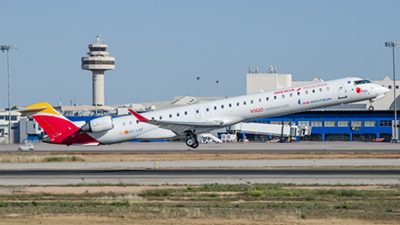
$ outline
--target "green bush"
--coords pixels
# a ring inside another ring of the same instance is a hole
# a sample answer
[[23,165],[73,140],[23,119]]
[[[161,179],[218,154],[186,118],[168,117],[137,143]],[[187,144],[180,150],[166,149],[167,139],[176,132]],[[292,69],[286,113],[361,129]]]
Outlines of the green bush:
[[263,195],[265,193],[263,191],[259,190],[250,190],[248,193],[249,195],[258,197]]
[[175,195],[172,193],[176,190],[170,189],[149,189],[151,190],[147,190],[141,194],[139,195],[142,197],[152,197],[150,196],[156,197],[171,196]]
[[211,194],[204,194],[201,196],[206,197],[219,197],[219,194],[213,193],[209,193]]

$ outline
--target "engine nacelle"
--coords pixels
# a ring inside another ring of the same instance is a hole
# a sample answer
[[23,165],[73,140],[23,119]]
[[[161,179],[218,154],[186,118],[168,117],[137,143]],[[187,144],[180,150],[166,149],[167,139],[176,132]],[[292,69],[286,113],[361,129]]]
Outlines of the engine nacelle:
[[85,132],[92,132],[94,133],[106,131],[114,128],[114,126],[113,121],[111,116],[105,116],[95,119],[94,119],[88,122],[81,127],[81,130]]

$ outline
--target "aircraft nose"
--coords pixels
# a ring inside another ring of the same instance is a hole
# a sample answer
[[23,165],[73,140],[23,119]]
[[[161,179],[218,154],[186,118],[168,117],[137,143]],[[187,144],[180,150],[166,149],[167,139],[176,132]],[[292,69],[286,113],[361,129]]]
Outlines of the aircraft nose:
[[380,92],[382,92],[382,94],[386,94],[387,93],[390,91],[388,88],[381,86],[380,88]]

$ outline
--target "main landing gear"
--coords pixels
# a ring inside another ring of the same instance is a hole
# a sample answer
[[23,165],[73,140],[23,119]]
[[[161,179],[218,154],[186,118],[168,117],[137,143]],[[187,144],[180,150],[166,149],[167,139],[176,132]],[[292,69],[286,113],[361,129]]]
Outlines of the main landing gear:
[[197,135],[193,134],[190,134],[186,140],[187,147],[188,146],[192,148],[197,148],[199,146],[199,142],[197,140]]

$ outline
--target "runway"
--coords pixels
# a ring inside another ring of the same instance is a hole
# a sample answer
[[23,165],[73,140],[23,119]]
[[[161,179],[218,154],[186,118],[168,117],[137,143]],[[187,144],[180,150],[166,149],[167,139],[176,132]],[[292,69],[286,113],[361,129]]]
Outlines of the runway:
[[109,183],[152,184],[189,184],[196,185],[207,183],[224,183],[228,184],[253,183],[276,183],[317,184],[399,184],[400,170],[387,170],[383,169],[373,170],[324,170],[282,169],[246,170],[238,169],[220,170],[202,169],[192,170],[186,169],[184,170],[22,170],[0,171],[0,185],[55,185],[78,184],[86,185],[89,184]]
[[[272,160],[201,160],[179,161],[157,161],[159,169],[196,169],[219,168],[225,168],[233,169],[237,168],[274,167],[324,167],[331,166],[336,167],[355,166],[359,167],[386,166],[400,166],[400,159],[314,159],[276,159]],[[115,161],[113,162],[63,162],[41,163],[0,163],[0,170],[25,170],[29,169],[34,170],[68,170],[73,169],[77,170],[98,169],[154,169],[156,161],[127,161],[123,162]]]
[[[257,152],[266,153],[289,153],[312,152],[331,152],[336,153],[345,152],[360,153],[364,152],[381,153],[400,153],[400,143],[395,144],[384,142],[303,142],[281,143],[264,143],[260,142],[242,143],[201,144],[198,148],[194,149],[188,148],[184,142],[171,141],[167,142],[129,142],[111,145],[91,146],[84,147],[80,146],[68,146],[43,143],[34,143],[35,148],[34,152],[44,153],[49,152],[67,153],[78,152],[86,152],[113,153],[117,152],[144,153],[178,153],[191,151],[195,152],[216,153],[253,153]],[[19,152],[18,148],[21,144],[12,144],[10,145],[0,145],[0,153],[6,153]]]
[[[146,184],[188,184],[223,183],[236,184],[249,182],[254,183],[278,183],[315,184],[400,184],[400,170],[395,169],[391,170],[320,170],[314,169],[304,170],[304,167],[335,166],[335,167],[348,166],[370,167],[377,166],[400,166],[400,159],[395,158],[387,159],[319,159],[315,160],[307,159],[277,160],[235,160],[191,161],[158,161],[159,169],[154,169],[154,161],[114,162],[77,162],[55,163],[0,163],[0,185],[51,185],[113,183]],[[161,142],[143,143],[125,143],[118,145],[86,147],[53,145],[42,143],[36,143],[34,152],[78,153],[82,152],[115,153],[121,152],[144,153],[160,153],[183,152],[194,152],[217,153],[249,153],[260,152],[264,153],[321,152],[328,153],[332,152],[359,153],[371,152],[376,153],[400,153],[400,145],[388,143],[340,142],[307,142],[285,143],[245,143],[201,144],[199,148],[194,150],[189,148],[182,142]],[[2,153],[18,152],[18,145],[0,145],[0,158]],[[299,167],[299,169],[282,170],[276,168],[283,167]]]

